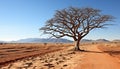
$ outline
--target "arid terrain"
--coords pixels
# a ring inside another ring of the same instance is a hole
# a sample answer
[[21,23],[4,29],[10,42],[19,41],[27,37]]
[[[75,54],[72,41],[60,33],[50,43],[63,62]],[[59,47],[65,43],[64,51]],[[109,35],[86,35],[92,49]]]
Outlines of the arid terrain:
[[50,43],[31,43],[23,44],[18,43],[14,44],[14,43],[5,44],[1,44],[0,47],[0,69],[120,69],[120,42],[112,42],[108,43],[82,43],[80,47],[82,48],[80,49],[86,50],[82,52],[78,51],[73,51],[74,45],[71,43],[54,43],[56,44]]

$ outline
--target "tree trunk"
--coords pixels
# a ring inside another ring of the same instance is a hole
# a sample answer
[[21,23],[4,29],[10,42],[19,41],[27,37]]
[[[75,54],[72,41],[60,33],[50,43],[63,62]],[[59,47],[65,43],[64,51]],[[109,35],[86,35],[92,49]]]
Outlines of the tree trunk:
[[79,46],[80,46],[80,41],[81,39],[78,40],[73,43],[75,43],[75,47],[74,50],[77,51],[83,51],[85,50],[81,50]]
[[80,42],[78,41],[73,42],[75,43],[75,47],[74,50],[76,51],[80,50],[79,45]]

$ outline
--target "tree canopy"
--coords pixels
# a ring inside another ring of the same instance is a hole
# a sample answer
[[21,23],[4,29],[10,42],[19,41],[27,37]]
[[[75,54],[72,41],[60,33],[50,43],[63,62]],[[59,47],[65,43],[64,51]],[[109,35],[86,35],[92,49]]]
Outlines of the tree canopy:
[[46,23],[44,27],[40,28],[40,30],[43,30],[45,34],[50,34],[55,37],[58,38],[66,36],[71,37],[75,40],[73,41],[77,41],[78,43],[79,46],[79,41],[85,36],[92,30],[98,28],[102,28],[107,26],[108,25],[110,24],[106,21],[111,21],[115,18],[114,17],[110,15],[106,15],[99,13],[102,11],[100,10],[88,7],[84,8],[70,7],[68,8],[66,8],[61,10],[57,10],[53,18],[49,19]]

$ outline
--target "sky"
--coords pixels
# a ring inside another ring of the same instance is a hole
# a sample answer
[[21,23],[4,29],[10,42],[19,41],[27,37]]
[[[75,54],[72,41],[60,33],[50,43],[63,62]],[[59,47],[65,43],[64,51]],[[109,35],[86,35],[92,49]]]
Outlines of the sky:
[[[96,29],[91,31],[88,35],[83,38],[86,39],[94,39],[92,40],[101,39],[107,39],[109,40],[120,39],[120,4],[120,0],[0,0],[0,41],[9,41],[22,39],[27,38],[47,38],[50,36],[46,35],[40,35],[43,33],[38,29],[44,26],[46,21],[53,17],[53,14],[54,16],[56,10],[58,10],[70,7],[70,6],[75,7],[80,7],[78,8],[86,7],[90,7],[102,10],[102,12],[100,13],[111,15],[115,17],[114,21],[109,23],[113,23],[114,25],[107,27],[109,28],[101,29]],[[70,39],[69,37],[68,39]]]

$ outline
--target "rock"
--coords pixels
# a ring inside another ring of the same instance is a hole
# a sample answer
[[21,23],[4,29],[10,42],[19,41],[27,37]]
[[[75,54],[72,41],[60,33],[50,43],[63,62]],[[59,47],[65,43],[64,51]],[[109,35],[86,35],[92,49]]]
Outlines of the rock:
[[69,65],[65,64],[62,66],[65,67]]
[[66,57],[62,57],[64,61],[65,59],[66,61]]
[[27,67],[29,67],[34,63],[30,62],[28,63],[26,63],[22,66]]
[[60,59],[56,58],[55,61],[56,59],[56,61]]
[[58,62],[61,63],[65,61],[61,60]]
[[44,64],[44,66],[48,66],[49,68],[54,67],[54,65],[49,63],[48,64]]

